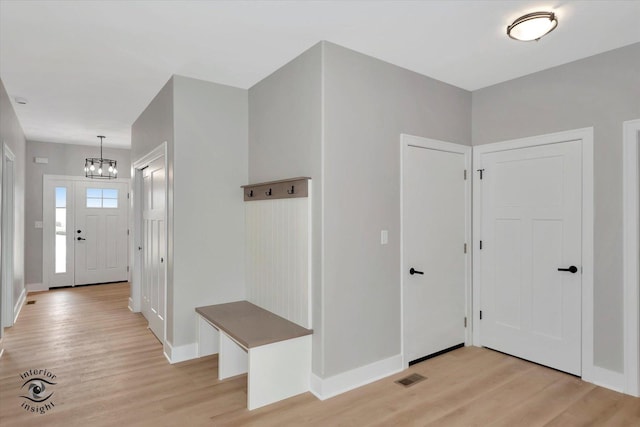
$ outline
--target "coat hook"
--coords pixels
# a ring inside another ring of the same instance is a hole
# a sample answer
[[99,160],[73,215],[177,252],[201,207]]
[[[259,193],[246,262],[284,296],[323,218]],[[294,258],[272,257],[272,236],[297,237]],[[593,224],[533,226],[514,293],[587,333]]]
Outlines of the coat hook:
[[294,194],[295,190],[294,192],[294,186],[292,185],[290,190],[287,190],[287,193],[290,194]]
[[250,197],[254,197],[253,190],[250,190],[250,191],[247,196]]
[[272,195],[272,190],[270,187],[269,189],[266,193],[265,191],[265,195],[270,196]]

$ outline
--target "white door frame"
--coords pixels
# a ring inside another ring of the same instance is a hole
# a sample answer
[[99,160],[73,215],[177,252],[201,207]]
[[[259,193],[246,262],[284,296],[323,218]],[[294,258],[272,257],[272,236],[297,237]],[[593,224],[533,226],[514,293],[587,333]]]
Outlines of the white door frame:
[[624,374],[625,379],[624,392],[634,396],[640,396],[640,305],[640,250],[639,233],[640,211],[639,181],[640,177],[639,155],[640,119],[623,122],[623,248],[624,341]]
[[[568,141],[581,140],[582,152],[582,307],[582,343],[581,347],[582,361],[582,377],[584,381],[593,382],[593,246],[594,209],[593,188],[593,127],[561,132],[488,144],[473,147],[473,164],[474,169],[479,165],[481,156],[486,153],[532,147]],[[481,219],[482,195],[478,172],[474,170],[473,183],[473,252],[478,249],[481,238]],[[481,281],[480,266],[478,262],[473,264],[473,324],[478,326],[473,328],[473,344],[481,347],[479,313],[480,309]]]
[[[401,348],[404,366],[408,365],[409,360],[405,360],[405,348],[404,301],[403,297],[405,288],[404,277],[404,263],[405,259],[403,238],[404,232],[404,202],[403,198],[404,150],[410,146],[450,152],[464,155],[464,160],[466,173],[465,188],[465,242],[471,242],[472,211],[471,204],[471,161],[472,147],[454,143],[414,136],[406,134],[401,134],[400,147],[400,245],[401,257],[400,268],[401,298]],[[469,250],[465,262],[465,315],[469,321],[472,317],[472,251]],[[468,321],[465,333],[465,345],[472,345],[472,322]]]
[[133,222],[134,226],[134,231],[133,246],[131,251],[132,257],[131,261],[133,266],[132,279],[131,295],[129,299],[129,309],[134,312],[140,312],[142,307],[142,259],[141,252],[137,249],[142,246],[143,238],[142,216],[144,203],[143,204],[140,198],[143,193],[143,187],[142,170],[155,160],[164,156],[165,178],[165,212],[164,216],[165,232],[165,254],[167,254],[167,261],[164,265],[165,284],[164,309],[165,316],[164,321],[164,330],[163,345],[167,343],[166,339],[167,329],[167,308],[166,310],[168,285],[167,276],[167,266],[170,261],[168,247],[169,236],[168,231],[168,211],[169,207],[168,200],[168,167],[167,142],[165,141],[150,152],[133,162],[131,172],[133,183],[133,188],[131,200],[131,211],[134,216]]
[[[53,260],[54,260],[54,223],[50,220],[53,218],[55,207],[51,204],[46,191],[49,182],[55,181],[88,182],[92,182],[95,180],[81,176],[72,176],[43,174],[43,210],[42,214],[43,222],[42,268],[43,274],[43,285],[44,289],[48,289],[51,285],[51,274],[54,268]],[[99,180],[105,182],[123,183],[127,185],[127,191],[131,193],[130,183],[130,179],[126,178],[119,178],[110,180]],[[68,254],[73,260],[75,256],[75,249],[72,245]],[[74,230],[73,224],[67,224],[68,230]],[[127,216],[127,228],[130,228],[129,214]],[[71,197],[75,200],[75,194],[71,188]],[[67,207],[73,210],[75,205],[72,204]],[[75,220],[75,214],[72,213],[71,218]]]
[[[0,321],[0,338],[3,336],[3,328],[13,326],[17,310],[13,303],[14,299],[14,278],[15,222],[15,163],[16,157],[7,144],[3,144],[0,171],[1,180],[0,181],[0,197],[4,197],[4,201],[0,198],[0,205],[3,209],[0,213],[2,234],[2,245],[0,262],[0,266],[2,289],[2,317]],[[8,173],[5,162],[13,162],[11,181],[12,186],[9,190],[3,187],[7,185]],[[10,198],[4,193],[5,189],[11,192]],[[4,203],[8,198],[9,204]]]

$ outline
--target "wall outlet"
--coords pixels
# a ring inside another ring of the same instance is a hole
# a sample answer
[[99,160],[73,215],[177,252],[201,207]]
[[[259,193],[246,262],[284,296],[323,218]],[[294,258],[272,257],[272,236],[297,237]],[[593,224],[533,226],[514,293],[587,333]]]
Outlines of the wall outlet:
[[38,229],[42,229],[43,227],[43,221],[35,221],[35,228]]
[[388,230],[381,230],[380,239],[380,243],[381,245],[385,245],[388,244]]

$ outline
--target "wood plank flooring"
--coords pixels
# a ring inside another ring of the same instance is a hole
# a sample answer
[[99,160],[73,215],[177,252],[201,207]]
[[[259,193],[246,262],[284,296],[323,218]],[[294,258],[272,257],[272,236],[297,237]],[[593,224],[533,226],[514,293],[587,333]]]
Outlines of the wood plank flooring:
[[[584,426],[640,426],[640,400],[583,382],[578,378],[485,349],[469,347],[460,349],[413,366],[409,370],[323,402],[308,393],[250,412],[246,410],[246,377],[242,376],[221,382],[217,380],[217,356],[212,356],[169,366],[159,343],[148,329],[142,316],[127,309],[128,283],[58,290],[28,295],[36,304],[24,306],[15,326],[6,330],[4,355],[0,358],[0,426],[262,426]],[[30,369],[46,369],[56,375],[55,385],[47,385],[46,393],[54,393],[48,401],[55,404],[44,415],[25,411],[21,374]],[[393,382],[415,371],[428,379],[406,388]]]

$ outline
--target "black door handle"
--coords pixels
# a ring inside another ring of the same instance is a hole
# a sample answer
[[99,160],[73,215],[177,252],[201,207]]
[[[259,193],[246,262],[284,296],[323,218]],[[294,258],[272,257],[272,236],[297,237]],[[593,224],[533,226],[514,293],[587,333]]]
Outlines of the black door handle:
[[424,272],[416,270],[412,267],[409,271],[411,275],[418,274],[423,275],[424,273]]
[[575,273],[579,270],[578,269],[577,267],[572,265],[568,268],[558,268],[558,271],[565,271],[573,273]]
[[78,242],[79,241],[83,241],[87,239],[82,237],[81,237],[77,237]]

